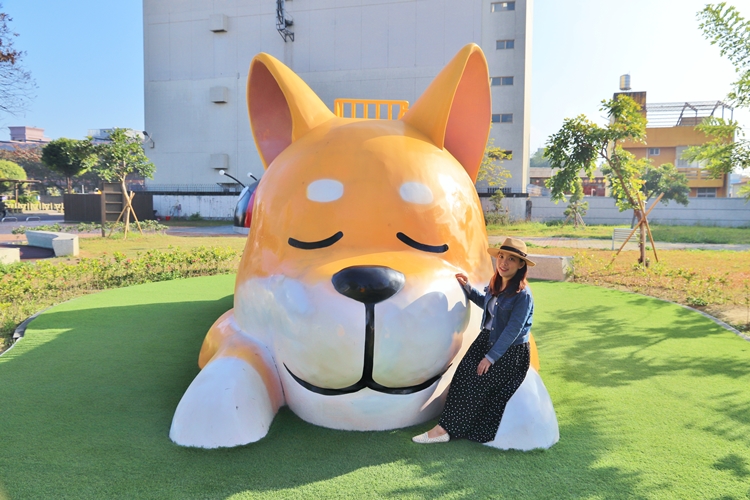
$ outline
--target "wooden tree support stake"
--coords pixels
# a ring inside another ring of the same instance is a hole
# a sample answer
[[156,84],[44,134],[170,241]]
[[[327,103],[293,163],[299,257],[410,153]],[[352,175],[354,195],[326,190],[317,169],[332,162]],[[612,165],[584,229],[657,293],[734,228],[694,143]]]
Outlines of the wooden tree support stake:
[[656,262],[658,262],[658,257],[655,245],[647,219],[648,214],[651,212],[664,195],[664,193],[661,193],[646,212],[644,202],[639,198],[640,210],[642,215],[638,222],[612,258],[608,266],[611,266],[617,256],[623,249],[633,235],[639,228],[643,231],[645,229],[649,235]]

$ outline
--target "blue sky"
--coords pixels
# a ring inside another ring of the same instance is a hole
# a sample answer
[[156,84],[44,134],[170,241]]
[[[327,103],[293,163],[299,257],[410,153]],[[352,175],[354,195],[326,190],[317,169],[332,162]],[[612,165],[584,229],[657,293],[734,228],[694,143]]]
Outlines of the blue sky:
[[[630,73],[633,90],[647,90],[649,102],[706,101],[723,99],[736,77],[732,67],[700,34],[696,13],[704,7],[706,1],[686,0],[630,0],[626,3],[606,0],[534,0],[531,113],[531,151],[544,145],[546,138],[560,127],[564,118],[584,114],[597,121],[602,121],[598,103],[616,91],[620,74]],[[98,0],[1,0],[5,11],[13,17],[12,28],[20,34],[16,41],[17,48],[27,51],[25,67],[31,71],[38,85],[36,96],[28,111],[22,116],[0,116],[0,139],[8,140],[8,126],[25,125],[42,127],[49,138],[67,137],[84,138],[89,129],[117,126],[143,130],[143,36],[141,0],[102,1]],[[750,134],[750,111],[736,111],[735,116]],[[734,0],[734,4],[746,18],[750,17],[750,1]]]

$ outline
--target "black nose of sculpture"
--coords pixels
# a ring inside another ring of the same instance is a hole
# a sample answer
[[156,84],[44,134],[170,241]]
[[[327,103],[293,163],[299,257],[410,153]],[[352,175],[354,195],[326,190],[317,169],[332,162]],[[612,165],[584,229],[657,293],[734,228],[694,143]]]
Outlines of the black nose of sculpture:
[[354,300],[367,304],[374,304],[385,300],[399,292],[403,288],[405,279],[403,274],[393,269],[382,266],[353,266],[341,270],[332,276],[332,283],[338,292]]

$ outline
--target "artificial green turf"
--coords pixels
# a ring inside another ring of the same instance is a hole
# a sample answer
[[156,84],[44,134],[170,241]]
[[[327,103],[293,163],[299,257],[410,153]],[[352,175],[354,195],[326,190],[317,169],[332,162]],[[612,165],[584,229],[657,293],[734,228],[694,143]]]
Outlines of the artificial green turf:
[[177,447],[167,437],[174,408],[198,370],[195,360],[204,334],[214,319],[232,305],[233,276],[220,276],[136,286],[83,297],[51,309],[32,322],[25,339],[0,358],[0,498],[402,498],[746,498],[750,489],[750,344],[693,311],[646,297],[569,283],[532,283],[537,307],[534,328],[542,362],[542,375],[554,402],[560,426],[561,441],[548,451],[505,452],[464,441],[428,446],[412,444],[409,438],[433,424],[386,432],[343,432],[311,426],[284,408],[273,423],[269,435],[258,443],[232,449],[205,450]]

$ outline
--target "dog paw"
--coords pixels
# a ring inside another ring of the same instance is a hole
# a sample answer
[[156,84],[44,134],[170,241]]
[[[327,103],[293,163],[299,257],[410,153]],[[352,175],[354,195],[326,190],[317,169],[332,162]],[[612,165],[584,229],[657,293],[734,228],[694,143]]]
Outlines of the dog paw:
[[554,408],[548,392],[540,376],[534,368],[529,368],[527,375],[522,384],[507,403],[498,431],[494,440],[484,444],[501,449],[514,449],[526,451],[539,448],[549,448],[559,440],[559,428]]
[[250,364],[240,359],[232,357],[223,357],[210,362],[195,378],[177,406],[170,431],[170,439],[180,445],[206,448],[231,447],[258,441],[266,435],[276,412],[276,408],[272,402],[262,378]]

